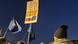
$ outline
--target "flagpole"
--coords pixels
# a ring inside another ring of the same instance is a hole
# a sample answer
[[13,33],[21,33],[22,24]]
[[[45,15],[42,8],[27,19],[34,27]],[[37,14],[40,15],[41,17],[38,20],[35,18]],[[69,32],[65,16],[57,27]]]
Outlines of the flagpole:
[[[3,36],[4,39],[7,33],[8,28],[7,28]],[[14,16],[11,18],[14,19]]]
[[[7,28],[3,36],[4,39],[7,33],[8,28]],[[14,19],[14,16],[11,18]]]
[[7,33],[8,27],[3,36],[4,39]]
[[31,32],[32,24],[30,24],[29,26],[28,33],[29,31],[28,35],[27,44],[29,44],[30,32]]

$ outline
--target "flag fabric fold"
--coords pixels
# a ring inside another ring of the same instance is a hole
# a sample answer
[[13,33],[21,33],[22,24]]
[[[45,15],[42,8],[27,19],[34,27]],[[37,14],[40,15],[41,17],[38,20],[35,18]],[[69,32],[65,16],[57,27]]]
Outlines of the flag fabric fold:
[[33,30],[31,30],[29,40],[29,42],[35,39],[35,32],[34,34]]
[[10,23],[8,27],[8,28],[11,32],[16,33],[20,32],[22,29],[22,28],[14,18],[13,18]]
[[29,36],[29,42],[30,42],[35,39],[35,33],[31,27],[32,26],[29,26],[28,33],[30,33]]

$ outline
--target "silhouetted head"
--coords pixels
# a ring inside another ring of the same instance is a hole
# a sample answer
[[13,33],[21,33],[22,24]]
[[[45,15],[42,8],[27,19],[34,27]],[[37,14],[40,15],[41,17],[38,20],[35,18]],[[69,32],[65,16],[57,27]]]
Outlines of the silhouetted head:
[[67,25],[63,25],[59,27],[63,29],[68,29],[68,26]]
[[34,1],[32,0],[26,0],[29,1]]
[[21,44],[26,44],[23,42],[21,42]]
[[1,41],[6,41],[6,39],[4,38],[2,38]]
[[0,44],[7,44],[7,40],[4,38],[0,38]]
[[17,44],[25,44],[25,42],[23,41],[17,41]]
[[55,37],[60,38],[67,38],[67,32],[68,26],[67,25],[63,25],[59,27],[58,30],[57,29],[54,35]]

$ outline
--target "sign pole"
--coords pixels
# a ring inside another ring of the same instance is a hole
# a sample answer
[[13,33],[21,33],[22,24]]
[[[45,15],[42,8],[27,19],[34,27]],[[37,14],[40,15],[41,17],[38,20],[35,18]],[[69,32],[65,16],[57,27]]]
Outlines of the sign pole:
[[29,27],[28,31],[28,35],[27,44],[29,44],[30,34],[32,28],[32,24],[30,24]]

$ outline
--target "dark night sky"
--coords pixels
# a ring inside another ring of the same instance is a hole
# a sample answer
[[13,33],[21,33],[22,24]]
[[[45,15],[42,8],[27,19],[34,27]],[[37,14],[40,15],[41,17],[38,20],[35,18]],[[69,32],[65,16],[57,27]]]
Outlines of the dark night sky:
[[[29,44],[38,44],[42,41],[45,43],[43,44],[48,44],[48,41],[49,43],[52,39],[53,38],[53,34],[58,27],[63,24],[65,24],[69,26],[68,33],[68,38],[70,39],[74,39],[74,40],[78,39],[78,0],[40,0],[39,3],[40,1],[39,8],[39,13],[38,22],[35,24],[33,24],[33,28],[35,32],[36,37],[35,40],[34,40]],[[22,27],[23,28],[22,31],[16,34],[14,34],[8,30],[7,36],[6,36],[9,41],[13,44],[15,44],[16,41],[21,40],[26,40],[27,38],[27,33],[28,25],[23,23],[24,22],[25,14],[25,10],[26,0],[0,0],[0,23],[1,27],[3,27],[4,32],[7,28],[11,19],[13,18],[11,17],[15,17],[15,18],[19,23]],[[24,37],[25,35],[25,39]]]

